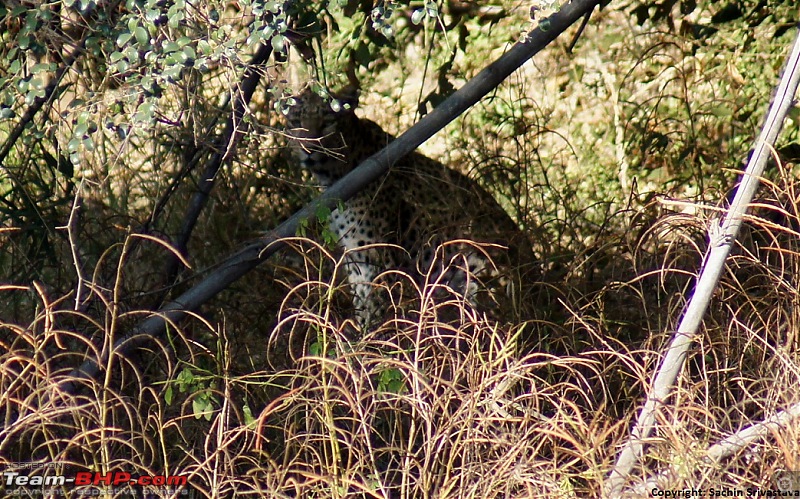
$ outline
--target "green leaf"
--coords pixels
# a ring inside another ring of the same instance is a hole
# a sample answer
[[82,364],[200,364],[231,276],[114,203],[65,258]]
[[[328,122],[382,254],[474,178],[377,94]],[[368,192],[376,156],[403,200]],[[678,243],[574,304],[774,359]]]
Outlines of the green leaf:
[[67,147],[67,151],[71,153],[78,151],[79,148],[81,144],[81,140],[77,138],[73,138],[68,142]]
[[191,46],[187,46],[183,48],[183,54],[185,55],[186,59],[196,59],[196,53],[193,47]]
[[284,52],[285,48],[285,38],[281,35],[276,35],[271,38],[271,42],[273,49],[277,52]]
[[134,33],[137,41],[140,45],[144,46],[148,44],[150,39],[149,33],[147,31],[144,27],[138,26]]
[[162,46],[164,53],[169,53],[174,52],[180,50],[180,46],[177,42],[173,41],[169,41],[165,40],[162,44]]
[[539,24],[539,28],[542,32],[546,32],[550,30],[551,26],[551,23],[549,19],[543,19]]
[[31,72],[35,74],[38,73],[43,72],[47,72],[55,70],[55,65],[50,63],[37,63],[31,68]]
[[134,61],[138,60],[139,54],[138,50],[131,44],[130,44],[126,46],[124,50],[124,54],[129,61]]
[[79,123],[75,128],[73,132],[73,135],[77,137],[83,137],[88,131],[88,125],[85,123]]
[[403,374],[401,370],[396,368],[389,368],[382,371],[379,376],[378,383],[378,390],[382,392],[400,394],[405,390],[405,382]]
[[183,66],[179,66],[171,66],[165,69],[162,73],[162,75],[167,81],[174,82],[180,79],[182,74]]
[[36,90],[41,89],[44,87],[44,82],[42,78],[38,76],[37,76],[30,79],[30,87]]
[[176,380],[182,393],[185,392],[189,385],[193,384],[194,380],[194,376],[191,370],[187,367],[185,367],[178,376]]
[[197,48],[201,53],[205,55],[209,55],[212,51],[213,50],[211,46],[208,42],[207,40],[203,39],[199,40],[197,44]]
[[387,384],[387,388],[389,392],[397,394],[401,393],[404,387],[404,384],[402,380],[393,380]]
[[133,121],[139,123],[147,123],[152,122],[155,112],[155,103],[149,100],[142,103],[138,108],[136,112],[133,117]]
[[319,205],[316,210],[316,216],[319,221],[323,222],[327,222],[330,218],[332,212],[330,208],[323,205]]
[[199,419],[204,416],[206,411],[207,405],[200,397],[196,397],[192,402],[193,412],[195,419]]
[[251,428],[255,426],[256,420],[254,416],[250,407],[246,403],[243,408],[244,419],[246,426]]
[[171,384],[169,384],[166,389],[164,394],[164,398],[167,405],[171,405],[174,396],[174,392]]
[[24,28],[25,32],[35,32],[39,25],[39,21],[36,15],[38,11],[34,12],[35,11],[30,11],[26,17],[26,23]]
[[210,422],[214,409],[214,399],[210,392],[206,391],[197,395],[193,400],[193,412],[196,419],[203,418]]
[[124,32],[119,34],[116,41],[117,44],[120,48],[126,45],[131,38],[132,36],[130,32]]
[[180,7],[177,2],[176,4],[169,8],[167,15],[168,17],[168,26],[174,29],[179,27],[181,23],[185,18],[184,7]]

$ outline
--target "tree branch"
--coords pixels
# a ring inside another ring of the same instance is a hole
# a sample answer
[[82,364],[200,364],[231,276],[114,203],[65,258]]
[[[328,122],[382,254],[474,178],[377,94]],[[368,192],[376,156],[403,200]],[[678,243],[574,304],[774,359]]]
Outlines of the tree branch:
[[[242,121],[251,99],[261,77],[260,66],[266,62],[272,53],[272,48],[270,44],[262,44],[252,59],[243,77],[240,87],[231,91],[231,97],[233,101],[233,111],[227,121],[224,134],[216,145],[215,152],[198,183],[198,188],[190,202],[183,220],[182,226],[175,243],[175,247],[181,255],[186,255],[187,246],[195,225],[201,213],[207,202],[219,169],[230,157],[234,151],[237,142],[242,133]],[[167,282],[171,281],[177,272],[179,261],[176,257],[170,257],[167,266]]]
[[787,113],[792,106],[800,78],[800,34],[796,40],[760,135],[754,144],[754,151],[744,173],[731,206],[721,224],[713,223],[709,229],[709,248],[694,293],[686,305],[683,316],[653,381],[651,391],[639,415],[628,441],[622,450],[606,484],[609,497],[619,497],[633,468],[643,452],[644,442],[654,431],[657,412],[665,403],[683,366],[689,349],[695,338],[705,312],[724,268],[726,259],[737,236],[748,206],[754,195]]

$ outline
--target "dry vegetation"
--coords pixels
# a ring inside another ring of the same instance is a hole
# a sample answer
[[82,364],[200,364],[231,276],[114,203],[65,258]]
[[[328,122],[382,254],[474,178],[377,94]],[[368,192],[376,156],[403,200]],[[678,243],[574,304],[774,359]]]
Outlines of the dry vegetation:
[[[315,193],[313,185],[286,157],[262,88],[256,94],[251,127],[217,184],[189,247],[192,268],[174,288],[161,289],[165,244],[135,234],[155,212],[151,236],[165,239],[176,232],[194,184],[182,181],[161,213],[153,210],[193,157],[206,158],[221,88],[236,80],[231,60],[191,85],[172,87],[160,105],[161,121],[149,127],[132,121],[125,135],[118,130],[129,116],[110,105],[87,107],[101,127],[70,178],[51,170],[53,191],[30,200],[33,211],[6,217],[0,229],[0,391],[0,469],[16,472],[25,462],[54,463],[57,472],[122,470],[135,475],[186,475],[195,497],[602,497],[606,477],[627,434],[704,258],[709,221],[719,216],[757,130],[794,33],[769,20],[736,29],[722,22],[719,34],[695,39],[691,27],[708,24],[715,11],[701,9],[685,17],[674,6],[674,23],[636,20],[627,6],[613,2],[591,20],[571,56],[566,54],[569,37],[560,39],[473,110],[425,146],[427,153],[464,169],[490,189],[530,235],[543,272],[534,297],[520,296],[511,311],[498,317],[475,311],[455,294],[444,299],[394,269],[385,281],[406,290],[385,324],[363,333],[351,321],[346,287],[334,277],[343,257],[333,248],[299,237],[281,254],[238,281],[216,299],[129,358],[112,357],[100,380],[85,383],[74,396],[54,388],[88,355],[95,356],[171,296],[177,295],[241,242],[285,219]],[[633,482],[658,478],[660,489],[772,487],[785,470],[800,470],[800,423],[793,421],[721,460],[708,459],[709,446],[800,401],[800,210],[796,167],[789,161],[798,126],[792,117],[703,325],[701,334]],[[361,72],[366,102],[361,112],[396,133],[413,120],[418,97],[441,88],[432,74],[449,58],[448,45],[432,29],[420,31],[406,53],[375,60],[389,69]],[[528,6],[509,5],[499,22],[469,19],[466,52],[459,51],[447,75],[456,86],[474,74],[527,24]],[[66,141],[75,125],[57,116],[77,112],[63,103],[49,111],[47,137]],[[22,169],[4,168],[0,183],[5,195]],[[340,41],[332,36],[325,48],[334,69]],[[78,82],[121,93],[107,82]],[[632,494],[648,497],[652,486]]]

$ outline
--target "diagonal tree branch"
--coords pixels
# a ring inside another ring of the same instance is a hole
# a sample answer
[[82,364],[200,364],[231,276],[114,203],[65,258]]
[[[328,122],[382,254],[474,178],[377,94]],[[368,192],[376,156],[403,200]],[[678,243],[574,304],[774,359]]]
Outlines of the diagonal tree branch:
[[619,497],[633,468],[643,452],[644,442],[653,432],[657,414],[666,401],[682,368],[689,349],[695,338],[705,312],[724,268],[726,259],[737,236],[749,203],[751,202],[786,116],[793,103],[800,80],[800,34],[796,40],[760,135],[754,144],[754,151],[744,173],[731,206],[721,224],[712,223],[709,229],[709,248],[694,293],[686,305],[683,316],[653,381],[651,391],[638,417],[629,439],[620,454],[607,482],[607,491],[610,497]]
[[57,391],[75,393],[82,382],[95,379],[112,354],[124,354],[145,343],[150,338],[163,334],[168,324],[177,322],[265,260],[283,246],[281,239],[294,236],[301,221],[312,218],[322,205],[333,210],[340,201],[350,198],[387,172],[396,159],[405,156],[489,93],[517,69],[595,7],[600,0],[573,0],[547,19],[515,45],[388,146],[368,159],[279,226],[223,261],[200,282],[142,322],[115,342],[111,352],[105,352],[100,359],[87,361],[57,386]]
[[[766,437],[778,430],[785,428],[800,417],[800,403],[796,403],[785,410],[781,410],[761,421],[741,429],[714,444],[706,450],[705,463],[713,465],[741,450],[758,440]],[[678,475],[677,465],[672,464],[666,469],[659,470],[657,474],[634,486],[627,493],[631,493],[636,497],[647,497],[654,487],[659,488]]]

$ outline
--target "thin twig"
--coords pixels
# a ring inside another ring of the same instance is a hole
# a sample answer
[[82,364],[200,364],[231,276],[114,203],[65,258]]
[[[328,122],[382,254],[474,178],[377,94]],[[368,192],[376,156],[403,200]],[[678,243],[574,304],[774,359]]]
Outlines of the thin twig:
[[69,245],[77,279],[74,311],[83,311],[84,307],[84,294],[87,289],[86,280],[83,276],[83,264],[81,260],[80,249],[79,229],[80,221],[80,213],[83,203],[83,187],[86,179],[81,179],[76,192],[67,225],[59,228],[67,230]]
[[571,55],[573,51],[578,42],[580,37],[584,31],[591,17],[591,11],[584,16],[582,23],[574,35],[570,43],[567,48],[566,52]]

